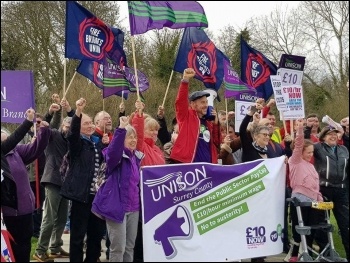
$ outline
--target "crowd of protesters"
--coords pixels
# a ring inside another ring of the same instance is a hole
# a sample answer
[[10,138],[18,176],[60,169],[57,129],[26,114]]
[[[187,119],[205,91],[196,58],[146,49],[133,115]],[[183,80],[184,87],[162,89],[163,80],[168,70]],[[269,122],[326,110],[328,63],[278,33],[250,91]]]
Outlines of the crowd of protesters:
[[[145,104],[137,99],[134,110],[127,117],[123,102],[119,108],[118,125],[113,129],[111,115],[104,111],[98,112],[93,118],[85,113],[86,100],[82,98],[76,101],[74,110],[65,98],[61,100],[57,94],[52,95],[53,103],[44,117],[29,108],[25,121],[11,134],[5,129],[1,129],[1,163],[2,171],[1,194],[1,207],[6,227],[13,238],[11,244],[15,260],[21,262],[29,262],[31,256],[40,262],[49,262],[58,257],[69,257],[71,262],[99,262],[101,256],[101,241],[105,236],[107,249],[106,256],[110,262],[143,262],[141,203],[139,185],[141,166],[202,162],[227,165],[283,156],[287,165],[286,197],[295,197],[302,201],[332,201],[334,205],[333,212],[339,228],[347,259],[349,258],[349,186],[348,171],[349,149],[349,117],[343,118],[338,127],[325,126],[322,130],[317,114],[309,114],[307,118],[287,122],[286,129],[276,127],[276,117],[271,110],[275,105],[273,98],[266,102],[259,98],[248,111],[236,134],[233,122],[234,112],[212,110],[213,120],[206,118],[210,93],[203,91],[189,92],[189,82],[195,75],[195,71],[189,67],[184,72],[175,102],[176,115],[172,119],[172,130],[168,132],[164,107],[160,106],[154,118],[145,112]],[[289,252],[288,227],[289,209],[292,221],[292,237],[296,243],[300,243],[300,235],[293,229],[298,223],[295,207],[285,204],[284,252]],[[41,202],[35,202],[34,190],[39,190],[30,183],[30,164],[41,162],[40,184],[44,191],[40,194]],[[323,234],[316,235],[313,231],[306,239],[310,247],[315,239],[321,250],[327,245],[327,237]],[[321,217],[308,208],[302,208],[306,224],[318,223]],[[106,168],[104,183],[99,187],[95,186],[103,162]],[[63,250],[62,234],[69,231],[70,235],[69,251]],[[30,255],[32,235],[39,238],[34,255]],[[290,261],[296,261],[299,248],[297,244],[292,250]],[[251,262],[263,262],[265,258],[251,258]],[[30,141],[22,141],[28,134],[32,137]],[[44,209],[38,223],[37,213]],[[33,120],[38,128],[33,133]],[[67,217],[70,224],[66,232]],[[35,203],[40,204],[35,211]],[[63,113],[68,116],[61,119]]]

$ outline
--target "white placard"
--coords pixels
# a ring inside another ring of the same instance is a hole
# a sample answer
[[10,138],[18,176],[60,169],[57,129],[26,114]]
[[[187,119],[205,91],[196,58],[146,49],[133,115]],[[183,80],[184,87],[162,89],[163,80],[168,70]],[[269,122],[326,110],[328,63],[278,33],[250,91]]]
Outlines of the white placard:
[[[287,104],[287,110],[283,112],[284,118],[284,120],[288,120],[305,118],[305,110],[303,96],[303,90],[302,86],[298,85],[288,85],[290,86],[286,86],[282,87],[282,92],[289,98],[289,102]],[[282,119],[280,115],[281,121]]]
[[301,71],[285,68],[279,68],[277,71],[277,76],[278,74],[281,78],[281,80],[282,86],[295,85],[302,85],[303,71]]
[[289,100],[288,96],[284,95],[286,94],[282,92],[282,86],[281,79],[279,75],[270,75],[270,78],[274,94],[275,102],[276,102],[276,106],[279,111],[285,111],[287,106],[285,105],[287,104]]
[[239,132],[239,128],[243,119],[245,116],[250,106],[254,105],[255,104],[254,102],[250,102],[244,101],[235,100],[235,132]]

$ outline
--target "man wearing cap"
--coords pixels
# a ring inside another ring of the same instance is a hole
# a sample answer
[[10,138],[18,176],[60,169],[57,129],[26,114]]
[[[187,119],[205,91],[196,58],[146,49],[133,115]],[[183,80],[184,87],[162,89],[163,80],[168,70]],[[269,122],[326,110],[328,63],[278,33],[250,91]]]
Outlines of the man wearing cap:
[[[314,145],[314,163],[316,170],[319,174],[320,186],[320,191],[325,198],[326,201],[332,201],[334,204],[333,213],[336,219],[339,228],[346,254],[347,259],[349,259],[349,196],[347,195],[346,184],[348,173],[348,167],[349,153],[345,146],[338,144],[339,135],[341,138],[342,132],[330,126],[326,126],[321,131],[319,137],[320,142]],[[320,247],[320,249],[323,249],[327,243],[327,233],[320,231],[316,237],[316,240]]]
[[[214,122],[206,120],[205,117],[207,112],[208,104],[207,98],[210,94],[203,91],[195,91],[188,96],[189,92],[189,80],[195,76],[195,71],[191,68],[187,68],[184,72],[179,89],[175,104],[176,114],[176,118],[179,125],[179,134],[171,152],[170,158],[175,162],[180,163],[205,162],[217,164],[217,159],[218,149],[220,145],[220,136],[218,120],[216,117]],[[216,115],[215,110],[211,114]]]

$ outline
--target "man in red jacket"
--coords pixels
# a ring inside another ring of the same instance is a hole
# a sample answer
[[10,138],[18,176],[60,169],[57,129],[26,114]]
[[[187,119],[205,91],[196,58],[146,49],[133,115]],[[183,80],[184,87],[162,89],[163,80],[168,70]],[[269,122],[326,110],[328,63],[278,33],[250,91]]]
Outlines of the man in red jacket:
[[187,68],[184,72],[179,89],[175,104],[176,116],[179,126],[179,134],[171,153],[170,157],[173,161],[178,163],[205,162],[217,164],[217,159],[218,149],[220,145],[220,136],[218,119],[214,110],[211,114],[216,116],[216,117],[214,122],[206,120],[205,117],[207,112],[208,104],[207,98],[210,94],[203,91],[195,91],[189,95],[189,80],[195,76],[195,71],[191,68]]

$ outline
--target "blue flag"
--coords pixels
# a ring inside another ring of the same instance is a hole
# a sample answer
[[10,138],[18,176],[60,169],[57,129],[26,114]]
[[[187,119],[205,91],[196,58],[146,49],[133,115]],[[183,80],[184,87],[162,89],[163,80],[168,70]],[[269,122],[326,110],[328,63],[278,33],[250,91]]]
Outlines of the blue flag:
[[268,59],[260,52],[251,47],[241,38],[241,80],[257,90],[257,92],[261,94],[265,101],[269,99],[273,93],[273,91],[270,79],[270,75],[276,75],[277,70],[277,66]]
[[195,78],[203,82],[206,88],[213,89],[217,91],[221,86],[224,76],[224,67],[223,63],[224,59],[230,61],[214,44],[208,37],[205,32],[201,29],[190,27],[192,28],[185,28],[174,67],[174,71],[182,73],[187,68],[193,68],[196,73]]
[[114,53],[117,49],[120,53],[124,53],[123,57],[126,65],[126,57],[123,50],[124,34],[120,29],[110,27],[78,3],[74,1],[66,1],[66,20],[65,43],[65,57],[70,58],[83,60],[84,59],[93,60],[102,63],[106,55],[108,54],[110,58],[117,60],[119,58],[114,58]]

